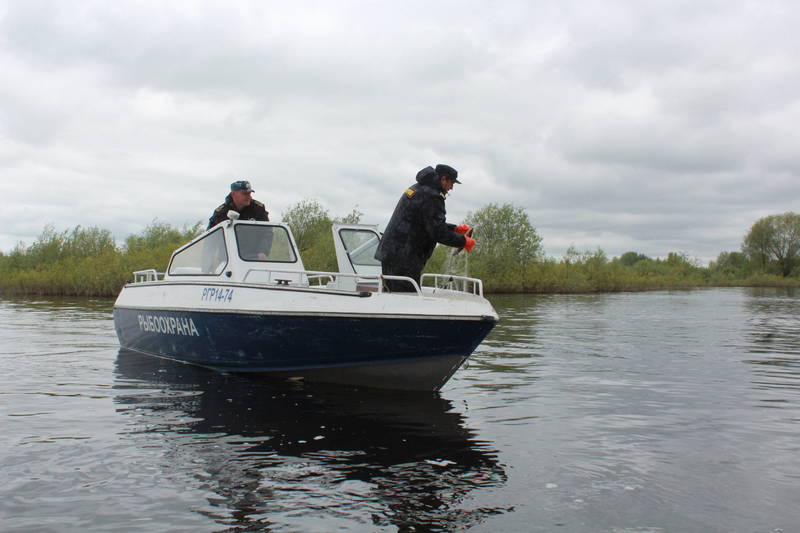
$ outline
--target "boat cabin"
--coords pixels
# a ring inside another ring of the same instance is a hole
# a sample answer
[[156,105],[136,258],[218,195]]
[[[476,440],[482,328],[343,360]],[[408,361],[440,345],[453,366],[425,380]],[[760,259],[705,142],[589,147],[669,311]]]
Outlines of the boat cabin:
[[[374,225],[352,224],[334,224],[332,229],[334,245],[339,272],[319,272],[306,270],[290,228],[282,223],[237,220],[234,211],[231,219],[218,224],[174,252],[165,273],[160,273],[153,269],[134,272],[135,282],[172,281],[209,281],[275,285],[291,287],[317,287],[331,290],[365,292],[383,292],[380,260],[373,258],[382,235]],[[419,295],[425,290],[437,289],[482,295],[482,283],[479,279],[441,274],[424,274],[423,283],[430,282],[432,287],[421,287],[407,277]]]

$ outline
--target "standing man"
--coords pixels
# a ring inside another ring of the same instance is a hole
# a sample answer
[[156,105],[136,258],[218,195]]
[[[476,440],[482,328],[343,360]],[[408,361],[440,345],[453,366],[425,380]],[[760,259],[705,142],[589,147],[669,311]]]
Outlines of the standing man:
[[240,220],[246,220],[269,221],[268,214],[263,203],[252,199],[252,195],[255,191],[252,188],[249,181],[234,181],[230,187],[232,192],[225,198],[225,202],[216,209],[209,220],[208,229],[227,219],[227,214],[229,210],[234,210],[240,214]]
[[[381,261],[383,275],[406,276],[419,283],[424,266],[432,254],[437,243],[459,248],[463,247],[469,253],[476,242],[467,234],[471,229],[466,223],[458,226],[446,223],[445,197],[456,183],[461,183],[457,178],[458,174],[455,168],[440,163],[435,169],[429,166],[419,171],[416,177],[417,182],[407,189],[398,202],[375,254],[375,258]],[[384,280],[389,291],[401,292],[414,290],[409,283],[397,280]]]

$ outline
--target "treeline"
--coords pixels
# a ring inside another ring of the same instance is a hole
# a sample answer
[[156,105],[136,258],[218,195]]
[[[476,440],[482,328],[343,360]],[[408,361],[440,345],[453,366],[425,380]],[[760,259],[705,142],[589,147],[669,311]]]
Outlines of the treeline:
[[201,233],[203,228],[200,223],[193,226],[177,229],[166,223],[154,221],[140,234],[129,236],[122,246],[117,246],[109,230],[93,227],[85,228],[78,226],[71,230],[59,232],[51,225],[46,226],[41,234],[33,244],[27,247],[21,243],[8,254],[0,253],[0,295],[24,294],[63,296],[115,296],[127,280],[131,280],[133,271],[151,268],[164,269],[173,250]]
[[[469,215],[466,222],[474,227],[478,244],[470,255],[464,252],[454,255],[452,248],[438,247],[424,271],[464,274],[483,279],[486,292],[564,293],[632,291],[720,286],[800,286],[800,216],[790,213],[765,218],[756,222],[744,240],[741,252],[723,252],[709,266],[702,266],[682,252],[670,252],[665,259],[653,258],[632,251],[610,259],[602,249],[583,251],[572,248],[561,258],[545,257],[542,240],[523,209],[515,206],[490,204]],[[200,223],[180,228],[154,220],[141,234],[131,235],[119,247],[109,231],[93,227],[59,231],[48,225],[31,246],[20,244],[8,254],[0,253],[0,293],[5,295],[20,294],[82,296],[115,296],[134,271],[153,268],[163,272],[173,251],[202,232],[205,227]],[[342,217],[333,217],[315,200],[304,200],[282,214],[282,220],[291,227],[306,268],[310,270],[333,271],[337,269],[330,228],[335,222],[359,223],[363,214],[356,209]]]
[[[762,231],[758,253],[742,252],[722,252],[716,262],[703,266],[683,252],[670,252],[665,259],[653,258],[632,251],[610,259],[602,249],[583,251],[571,248],[560,258],[545,257],[541,246],[542,240],[530,222],[524,209],[508,204],[500,206],[491,204],[468,216],[467,223],[474,227],[478,244],[471,254],[448,255],[445,248],[438,248],[427,268],[432,272],[448,268],[482,279],[487,292],[565,293],[634,291],[666,289],[681,289],[716,286],[800,286],[800,220],[797,221],[797,248],[776,255],[767,251],[764,242],[785,242],[787,237],[776,230],[768,240]],[[795,257],[788,275],[781,274]],[[786,227],[776,223],[775,228]]]

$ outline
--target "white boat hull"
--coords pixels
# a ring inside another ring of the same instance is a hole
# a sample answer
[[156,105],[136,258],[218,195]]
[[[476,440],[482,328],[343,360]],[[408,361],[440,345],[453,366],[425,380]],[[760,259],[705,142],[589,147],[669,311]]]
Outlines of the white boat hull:
[[279,377],[387,388],[417,390],[438,390],[470,355],[497,322],[497,316],[488,301],[480,296],[441,290],[406,294],[328,290],[324,288],[195,281],[159,281],[127,285],[118,297],[114,311],[117,333],[123,348],[224,371],[265,373]]

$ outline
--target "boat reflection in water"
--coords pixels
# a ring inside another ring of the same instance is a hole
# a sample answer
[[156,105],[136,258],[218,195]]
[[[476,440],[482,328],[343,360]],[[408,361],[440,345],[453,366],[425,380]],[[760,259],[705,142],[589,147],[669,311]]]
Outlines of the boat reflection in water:
[[291,530],[350,529],[362,526],[450,530],[467,528],[509,508],[470,507],[467,498],[477,501],[476,491],[504,484],[507,476],[489,444],[477,440],[449,401],[434,393],[412,393],[289,383],[222,373],[147,356],[123,349],[118,354],[114,396],[120,412],[130,417],[130,434],[148,448],[163,448],[166,455],[164,479],[188,478],[187,486],[209,494],[194,510],[228,527],[257,529],[287,528]]

